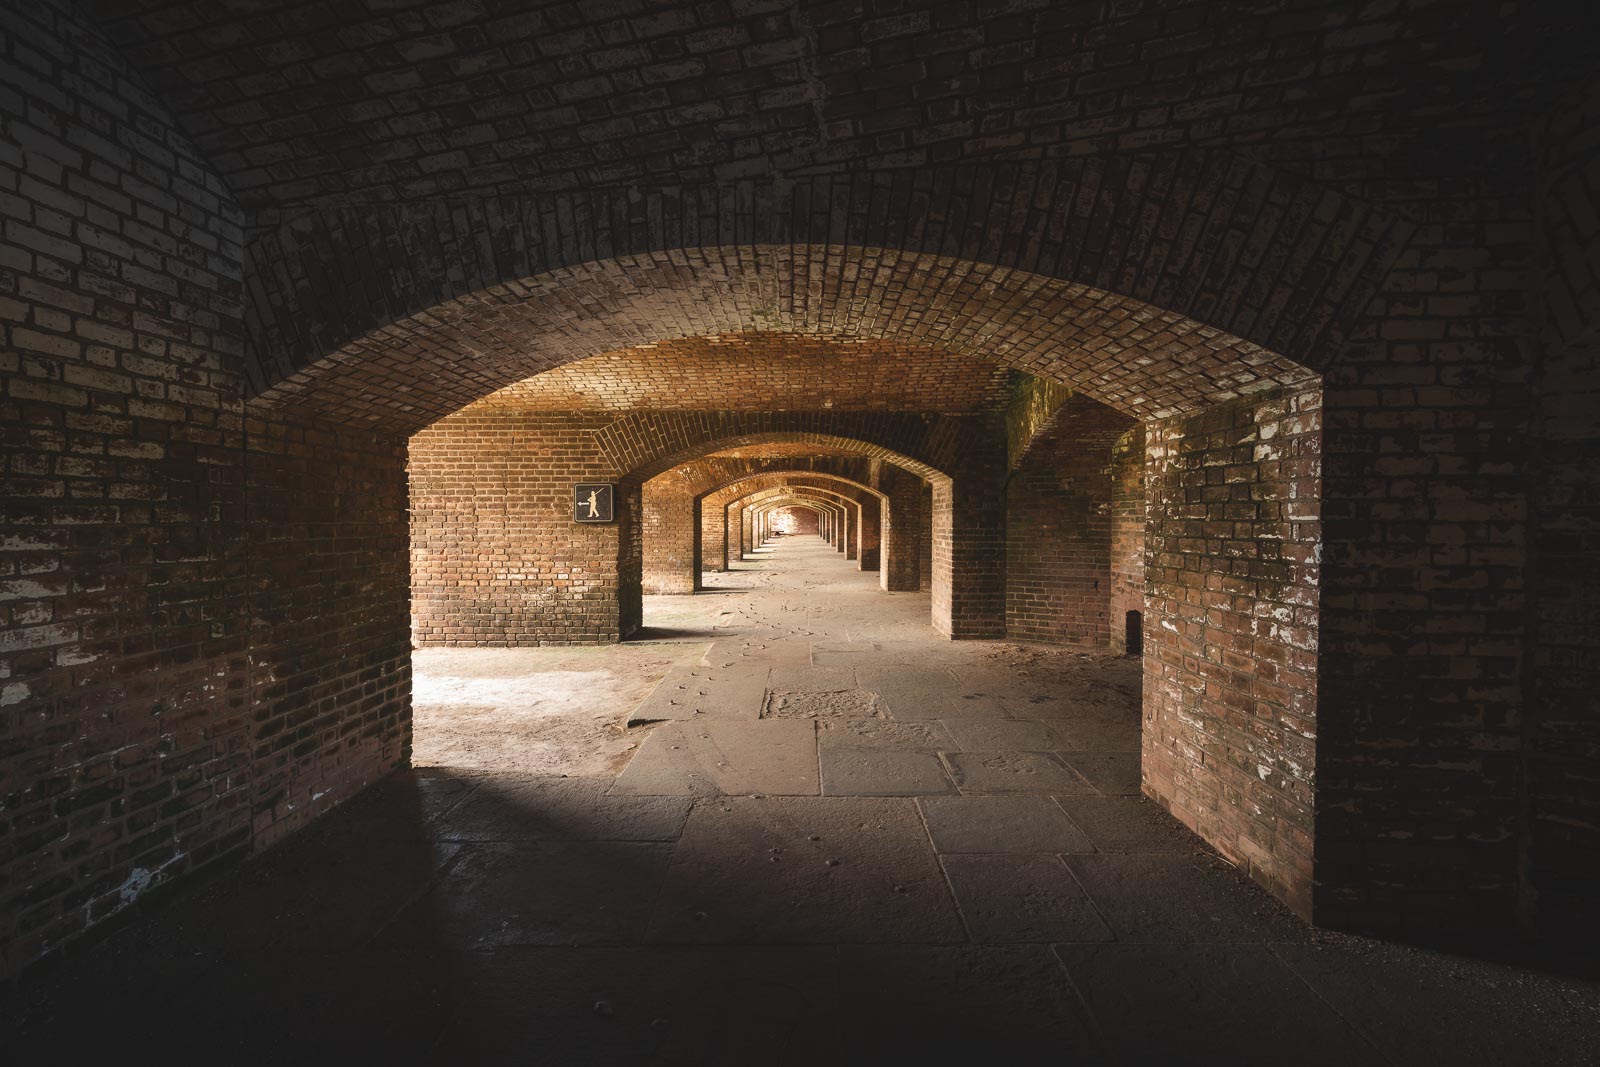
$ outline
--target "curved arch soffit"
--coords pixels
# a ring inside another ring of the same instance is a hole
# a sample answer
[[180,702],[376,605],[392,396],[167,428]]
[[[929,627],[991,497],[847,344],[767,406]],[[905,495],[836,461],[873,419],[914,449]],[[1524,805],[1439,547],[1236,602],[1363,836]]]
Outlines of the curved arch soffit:
[[[969,353],[1062,382],[1138,419],[1158,418],[1316,376],[1414,232],[1415,224],[1333,189],[1220,149],[1188,149],[1021,164],[939,166],[653,189],[600,190],[483,202],[321,206],[254,235],[247,249],[246,364],[258,408],[305,405],[361,423],[412,431],[509,383],[588,355],[664,339],[759,329],[895,339]],[[436,270],[416,270],[419,249],[436,255]]]
[[[748,481],[766,478],[803,478],[823,480],[845,485],[862,492],[870,494],[881,503],[888,499],[885,493],[865,484],[839,475],[805,470],[794,470],[790,471],[770,471],[738,476],[696,495],[696,500],[700,501]],[[728,504],[742,498],[738,497],[729,497]]]
[[754,490],[743,496],[729,501],[726,507],[730,508],[742,505],[747,508],[753,508],[766,501],[775,494],[787,494],[798,497],[803,496],[814,498],[838,507],[861,507],[859,502],[822,488],[801,486],[778,486]]
[[[927,424],[920,416],[907,413],[749,413],[748,419],[740,413],[696,413],[690,421],[699,425],[673,426],[679,439],[665,441],[654,454],[646,454],[632,441],[637,435],[619,429],[621,419],[596,435],[601,450],[611,457],[615,469],[628,471],[621,480],[640,483],[676,467],[722,450],[771,443],[805,443],[890,463],[923,478],[938,482],[949,482],[949,476],[936,464],[944,460],[931,454],[935,445]],[[828,431],[845,422],[855,432],[872,433],[878,440],[844,436]],[[661,420],[643,418],[640,422],[657,436],[661,431]],[[908,446],[924,454],[915,456],[901,450]],[[770,428],[774,422],[789,423],[791,428]],[[741,432],[744,423],[753,429]]]

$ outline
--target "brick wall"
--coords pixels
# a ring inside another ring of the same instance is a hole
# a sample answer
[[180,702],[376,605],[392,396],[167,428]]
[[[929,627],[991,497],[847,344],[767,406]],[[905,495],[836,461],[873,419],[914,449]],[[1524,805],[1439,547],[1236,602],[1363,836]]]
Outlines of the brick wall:
[[1326,379],[1326,462],[1320,691],[1326,709],[1317,737],[1318,918],[1331,925],[1509,934],[1528,918],[1523,898],[1525,707],[1529,517],[1529,373],[1537,343],[1529,299],[1533,232],[1525,171],[1507,166],[1500,181],[1418,180],[1407,186],[1420,225]]
[[0,738],[0,977],[136,902],[145,892],[245,849],[251,834],[250,606],[239,389],[241,221],[236,205],[144,86],[73,6],[42,0],[0,14],[0,448]]
[[463,412],[412,436],[409,451],[411,502],[411,574],[414,639],[418,645],[532,645],[619,641],[625,581],[638,582],[643,569],[642,546],[625,537],[627,495],[617,493],[617,522],[582,524],[571,519],[571,484],[580,481],[616,481],[620,476],[597,445],[595,433],[609,422],[605,415],[552,416],[494,412]]
[[248,423],[249,582],[254,837],[257,847],[276,842],[409,760],[411,744],[410,636],[407,621],[407,492],[404,442],[392,436],[364,434],[325,425],[252,417]]
[[777,527],[787,535],[818,535],[818,517],[816,512],[808,508],[792,507],[782,509],[782,514]]
[[1600,89],[1592,87],[1552,111],[1540,133],[1538,261],[1545,279],[1547,325],[1533,382],[1533,436],[1530,459],[1537,474],[1531,485],[1530,654],[1524,746],[1526,785],[1524,907],[1532,910],[1537,929],[1548,935],[1600,942],[1600,679],[1594,650],[1600,647],[1600,336],[1600,215],[1600,148],[1593,137],[1600,114]]
[[1103,649],[1112,645],[1114,491],[1113,444],[1129,430],[1130,419],[1084,397],[1062,397],[1058,406],[1029,427],[1025,446],[1012,445],[1014,467],[1006,484],[1005,554],[1006,634],[1011,639]]
[[1111,447],[1111,535],[1110,558],[1111,582],[1110,615],[1110,647],[1114,652],[1129,653],[1129,614],[1139,612],[1137,627],[1142,635],[1144,604],[1144,558],[1146,514],[1144,480],[1145,437],[1143,426],[1135,425],[1120,435]]
[[1146,597],[1142,771],[1144,790],[1302,915],[1311,915],[1313,890],[1313,820],[1318,718],[1318,579],[1321,413],[1317,389],[1272,398],[1235,401],[1199,415],[1146,425],[1147,458]]
[[675,469],[648,481],[642,486],[642,589],[645,594],[691,594],[699,585],[702,548],[697,533],[694,482],[689,472]]

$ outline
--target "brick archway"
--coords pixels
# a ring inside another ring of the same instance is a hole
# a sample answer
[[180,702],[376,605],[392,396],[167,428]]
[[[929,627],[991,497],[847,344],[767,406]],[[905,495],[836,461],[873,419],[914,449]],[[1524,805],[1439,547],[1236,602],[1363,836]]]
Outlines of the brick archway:
[[730,519],[730,541],[735,535],[732,529],[737,527],[741,558],[745,552],[759,547],[765,533],[759,523],[779,501],[806,501],[818,504],[830,519],[822,534],[839,553],[849,556],[852,542],[859,543],[859,531],[862,520],[862,509],[858,500],[824,488],[790,483],[785,483],[772,487],[753,490],[731,501],[726,507],[727,513],[740,515],[737,520]]
[[[319,206],[255,234],[246,252],[254,280],[246,310],[252,378],[261,405],[338,397],[344,414],[414,428],[516,380],[582,356],[664,338],[757,329],[904,337],[961,349],[983,349],[1002,362],[1078,384],[1101,401],[1142,417],[1203,407],[1244,385],[1324,366],[1412,230],[1409,224],[1349,196],[1221,150],[1185,149],[1148,154],[972,168],[945,166],[844,175],[500,199],[493,219],[438,203]],[[1071,322],[1081,337],[1122,335],[1135,348],[1156,337],[1158,349],[1189,349],[1191,358],[1112,375],[1103,341],[1091,347],[1099,361],[1077,362]],[[420,270],[400,249],[431,251],[440,269]],[[905,318],[906,309],[959,309],[959,314]]]

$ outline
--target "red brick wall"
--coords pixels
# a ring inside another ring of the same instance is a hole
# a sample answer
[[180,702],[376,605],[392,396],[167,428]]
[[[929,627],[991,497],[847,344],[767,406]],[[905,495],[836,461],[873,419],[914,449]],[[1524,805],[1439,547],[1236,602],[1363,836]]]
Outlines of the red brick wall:
[[1317,730],[1318,568],[1321,420],[1319,391],[1312,389],[1282,397],[1232,402],[1195,416],[1146,425],[1148,503],[1142,764],[1144,790],[1303,915],[1312,911],[1313,797]]
[[74,6],[42,2],[8,6],[0,42],[0,571],[0,888],[0,981],[34,958],[135,902],[143,893],[247,848],[251,831],[250,610],[240,386],[241,212],[163,110]]
[[1113,507],[1113,443],[1127,431],[1131,420],[1086,398],[1072,397],[1037,427],[1006,483],[1005,568],[1006,593],[1006,635],[1011,639],[1103,649],[1111,646]]
[[1140,627],[1144,610],[1145,539],[1145,505],[1144,472],[1145,437],[1143,427],[1136,424],[1118,437],[1111,449],[1111,552],[1110,648],[1116,652],[1127,652],[1128,618],[1130,612],[1140,612]]
[[1544,270],[1547,314],[1540,360],[1533,379],[1533,437],[1529,459],[1538,473],[1531,485],[1530,649],[1524,732],[1525,811],[1522,904],[1533,913],[1533,927],[1550,936],[1600,942],[1600,677],[1595,650],[1600,647],[1600,220],[1594,209],[1600,198],[1600,147],[1592,136],[1600,115],[1600,86],[1593,86],[1554,109],[1539,132],[1539,238],[1537,257]]
[[571,520],[571,484],[586,480],[615,480],[618,476],[595,443],[594,431],[607,423],[606,416],[560,416],[485,412],[452,416],[410,438],[412,611],[417,645],[531,645],[618,641],[625,582],[639,580],[643,548],[625,535],[628,495],[618,492],[616,523],[581,524]]
[[931,591],[933,570],[933,497],[931,484],[922,482],[919,492],[919,508],[915,525],[918,567],[915,575],[917,588],[923,591]]
[[1531,916],[1524,878],[1526,827],[1528,580],[1531,369],[1537,345],[1530,306],[1533,235],[1524,173],[1508,165],[1497,182],[1420,180],[1406,187],[1422,225],[1367,308],[1339,362],[1326,376],[1324,543],[1320,689],[1325,709],[1317,736],[1318,917],[1329,925],[1509,934]]
[[319,424],[251,417],[246,471],[249,508],[250,659],[253,732],[253,828],[257,847],[277,841],[409,760],[411,741],[411,646],[407,616],[407,494],[404,442],[391,436],[365,435]]
[[816,512],[806,508],[795,507],[782,509],[783,518],[779,527],[788,535],[816,535],[818,531],[818,518]]
[[673,470],[646,482],[642,488],[642,551],[642,589],[645,594],[691,594],[699,585],[701,547],[696,537],[695,486],[692,477],[682,470]]

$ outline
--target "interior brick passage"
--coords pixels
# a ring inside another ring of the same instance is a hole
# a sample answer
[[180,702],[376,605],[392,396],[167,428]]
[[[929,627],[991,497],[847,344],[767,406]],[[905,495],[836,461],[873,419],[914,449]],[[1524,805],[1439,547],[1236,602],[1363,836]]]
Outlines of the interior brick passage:
[[[484,784],[406,777],[416,738],[413,659],[467,649],[504,657],[636,654],[665,632],[748,625],[748,642],[808,640],[778,669],[843,670],[862,633],[797,634],[779,607],[750,618],[719,585],[775,560],[785,523],[873,610],[901,612],[959,690],[964,665],[1009,640],[1055,663],[1080,654],[1139,673],[1139,792],[1303,921],[1395,937],[1586,944],[1600,934],[1600,714],[1594,702],[1600,225],[1593,11],[1534,4],[1100,3],[876,9],[850,3],[623,9],[355,1],[334,7],[38,0],[0,13],[0,973],[21,975],[232,862],[265,872],[366,792],[437,815]],[[1254,975],[1253,1004],[1315,968],[1283,946],[1126,956],[1111,894],[1061,848],[1017,864],[1078,886],[1122,946],[1074,962],[1027,939],[1002,950],[1005,903],[968,907],[962,893],[1024,875],[945,855],[930,844],[970,945],[919,965],[1051,982],[1145,969]],[[901,725],[881,687],[763,686],[764,733],[803,732],[808,711]],[[413,890],[492,860],[454,838],[422,835],[390,881]],[[904,765],[962,791],[963,754],[1069,748],[969,747],[953,734]],[[693,844],[676,830],[606,846],[646,871]],[[614,522],[572,522],[572,484],[615,484]],[[1364,1013],[1337,990],[1382,988],[1355,963],[1317,991],[1347,1021]],[[935,826],[930,803],[893,795],[883,824]],[[1115,993],[1081,1006],[1115,1033]],[[356,954],[338,980],[356,989],[373,960]],[[1230,1047],[1282,1049],[1253,1029]],[[1133,746],[1098,764],[1127,776]]]

